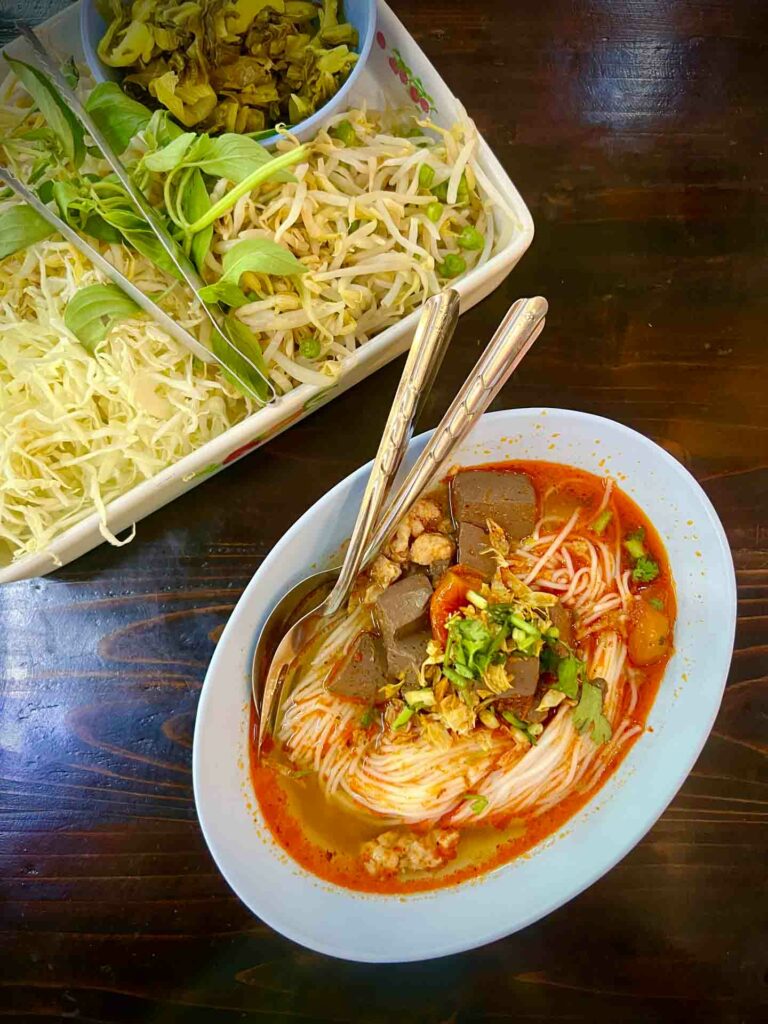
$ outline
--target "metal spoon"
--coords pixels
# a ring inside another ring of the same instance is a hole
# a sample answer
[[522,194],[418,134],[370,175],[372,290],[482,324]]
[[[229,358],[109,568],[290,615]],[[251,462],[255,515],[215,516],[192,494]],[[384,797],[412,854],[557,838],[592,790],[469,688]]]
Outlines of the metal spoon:
[[[373,465],[342,565],[335,573],[335,584],[321,602],[316,596],[303,615],[296,615],[298,599],[291,600],[292,620],[290,627],[284,618],[279,636],[270,633],[278,644],[270,665],[266,660],[263,641],[269,632],[269,622],[259,637],[252,666],[252,687],[256,687],[262,677],[267,678],[265,710],[269,711],[282,685],[286,673],[297,652],[310,639],[321,620],[334,615],[345,602],[360,570],[370,537],[405,453],[421,403],[429,390],[457,321],[459,313],[459,294],[452,289],[446,289],[425,303]],[[266,730],[264,718],[260,723],[258,745],[260,749]],[[289,596],[307,593],[301,583],[292,589]]]
[[[451,453],[463,440],[519,364],[542,330],[548,305],[543,297],[517,300],[510,308],[491,340],[396,494],[358,563],[358,570],[368,564],[388,538],[401,518],[432,480]],[[292,587],[272,610],[258,637],[252,664],[252,693],[259,720],[257,755],[268,732],[273,731],[279,710],[285,700],[284,685],[292,660],[312,635],[320,622],[319,616],[327,616],[326,601],[317,606],[318,596],[336,580],[343,579],[336,567],[315,574]],[[346,573],[345,595],[354,579]]]

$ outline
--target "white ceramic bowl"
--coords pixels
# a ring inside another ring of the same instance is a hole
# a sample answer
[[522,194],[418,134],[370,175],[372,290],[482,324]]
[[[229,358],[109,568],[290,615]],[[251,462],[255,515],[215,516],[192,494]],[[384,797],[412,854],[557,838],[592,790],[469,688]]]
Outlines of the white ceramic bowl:
[[[654,730],[643,735],[605,786],[563,829],[522,858],[469,883],[430,893],[391,897],[356,893],[326,883],[305,871],[279,848],[262,822],[248,777],[247,729],[251,655],[255,636],[271,607],[287,588],[332,556],[349,533],[370,467],[362,467],[330,491],[290,529],[269,555],[244,592],[218,644],[201,694],[194,739],[193,780],[199,820],[211,851],[226,880],[253,912],[284,935],[312,949],[353,961],[390,962],[427,959],[471,948],[517,931],[570,900],[604,874],[635,845],[659,817],[692,768],[716,717],[731,658],[736,612],[735,576],[728,544],[714,509],[697,483],[678,462],[648,439],[617,423],[587,414],[558,410],[512,410],[486,415],[450,461],[466,465],[523,458],[557,461],[615,478],[646,512],[664,540],[676,584],[678,607],[674,652],[648,721]],[[412,441],[408,457],[412,461],[426,441],[426,433]]]

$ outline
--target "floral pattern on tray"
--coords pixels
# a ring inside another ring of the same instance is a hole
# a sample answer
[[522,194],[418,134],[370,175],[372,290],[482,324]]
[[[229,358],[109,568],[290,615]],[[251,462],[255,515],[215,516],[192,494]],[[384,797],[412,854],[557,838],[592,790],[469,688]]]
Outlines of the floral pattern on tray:
[[[392,48],[388,63],[391,70],[406,87],[411,100],[426,114],[436,109],[431,95],[427,93],[420,78],[414,75],[411,69],[406,63],[397,48]],[[376,35],[376,41],[381,50],[386,50],[387,42],[383,32],[378,31]]]

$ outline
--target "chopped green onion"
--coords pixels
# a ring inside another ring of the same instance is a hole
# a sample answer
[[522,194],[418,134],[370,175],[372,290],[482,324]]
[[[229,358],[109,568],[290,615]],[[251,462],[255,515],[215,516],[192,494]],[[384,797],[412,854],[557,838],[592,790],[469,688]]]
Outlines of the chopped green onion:
[[375,713],[375,709],[372,705],[364,711],[360,718],[360,725],[364,728],[368,728],[373,722]]
[[646,555],[646,550],[643,542],[645,536],[645,532],[643,528],[640,528],[627,534],[624,543],[624,547],[631,557],[636,560],[641,558]]
[[318,338],[314,336],[310,336],[301,340],[299,344],[299,351],[301,356],[306,359],[315,360],[321,355],[321,344]]
[[525,731],[526,727],[525,723],[512,712],[508,710],[502,710],[502,717],[510,724],[523,731]]
[[457,254],[452,253],[448,253],[443,261],[438,265],[437,269],[440,276],[450,278],[455,277],[465,272],[466,268],[466,264],[463,258]]
[[425,163],[420,166],[418,177],[418,181],[419,187],[426,190],[430,188],[434,179],[435,173],[434,168]]
[[409,707],[405,707],[396,717],[392,724],[392,729],[396,730],[406,725],[415,712],[413,708]]
[[330,130],[329,134],[339,140],[346,147],[352,147],[358,143],[358,139],[352,124],[347,120],[342,120]]
[[461,231],[457,239],[458,245],[462,248],[468,250],[482,250],[485,243],[484,237],[474,226],[468,225]]
[[426,215],[431,222],[437,223],[442,215],[443,211],[443,206],[439,201],[435,201],[428,204],[426,208]]
[[462,676],[451,667],[443,665],[442,670],[443,675],[456,686],[461,689],[467,688],[467,679]]
[[531,730],[535,727],[529,726],[519,718],[512,711],[504,710],[501,715],[506,721],[521,733],[534,746],[537,741],[537,736],[543,729],[533,733]]
[[613,518],[613,511],[609,508],[605,508],[594,520],[591,525],[592,531],[598,535],[602,534]]
[[408,705],[414,708],[419,705],[424,706],[430,706],[435,705],[436,701],[434,694],[431,688],[426,688],[410,691],[404,691],[402,695]]
[[648,598],[648,603],[655,609],[659,611],[664,611],[664,605],[663,601],[659,598],[655,597]]
[[467,600],[480,610],[486,610],[488,606],[488,600],[473,590],[469,590],[467,593]]
[[546,632],[546,637],[550,639],[556,640],[560,638],[560,633],[559,629],[555,626],[550,626]]
[[526,633],[537,638],[538,639],[541,634],[539,629],[533,624],[528,622],[517,614],[513,613],[509,616],[512,625]]
[[487,807],[489,802],[487,797],[473,793],[468,793],[463,796],[464,801],[472,801],[470,806],[473,813],[478,814],[482,813]]

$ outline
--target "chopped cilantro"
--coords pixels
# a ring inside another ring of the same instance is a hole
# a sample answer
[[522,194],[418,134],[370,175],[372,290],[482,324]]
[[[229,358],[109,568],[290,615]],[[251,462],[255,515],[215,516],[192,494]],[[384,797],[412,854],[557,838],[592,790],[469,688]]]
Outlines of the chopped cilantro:
[[610,739],[612,732],[609,720],[602,714],[603,702],[603,696],[600,687],[593,682],[585,681],[582,685],[580,701],[573,713],[573,724],[579,733],[589,732],[595,744],[600,745]]
[[557,682],[552,686],[574,700],[577,696],[579,680],[584,668],[583,662],[573,655],[569,654],[559,660],[557,667]]
[[634,568],[632,572],[632,578],[637,582],[650,582],[656,579],[659,574],[659,565],[653,560],[645,556],[641,556],[637,560]]
[[[448,637],[443,666],[446,677],[459,686],[466,685],[466,680],[479,679],[489,664],[498,647],[497,637],[493,636],[485,624],[480,619],[455,617],[448,622]],[[462,677],[463,682],[457,682],[456,676]]]

